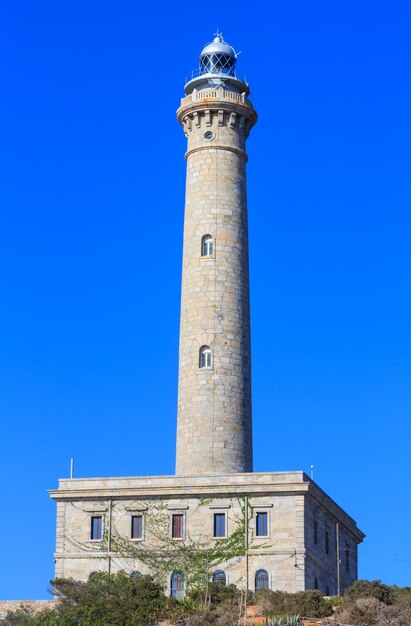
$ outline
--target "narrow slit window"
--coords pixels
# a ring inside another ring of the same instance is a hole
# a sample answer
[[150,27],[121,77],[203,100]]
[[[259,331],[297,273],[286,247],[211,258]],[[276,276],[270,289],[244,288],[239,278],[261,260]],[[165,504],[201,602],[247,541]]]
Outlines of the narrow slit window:
[[225,536],[226,524],[226,518],[225,513],[215,513],[214,516],[214,522],[213,527],[214,537],[217,538],[224,538]]
[[328,531],[325,531],[325,550],[326,554],[329,554],[329,535]]
[[184,536],[184,515],[182,514],[173,514],[172,517],[172,538],[182,539]]
[[92,516],[91,519],[91,526],[90,539],[93,540],[101,540],[102,538],[102,517],[100,516]]
[[349,544],[346,543],[345,546],[345,569],[348,574],[350,569],[349,564],[349,551],[350,549]]
[[208,234],[202,237],[201,244],[201,256],[213,256],[214,254],[214,240],[212,236]]
[[314,537],[314,545],[317,545],[318,535],[318,525],[317,521],[314,521],[313,533]]
[[212,365],[212,355],[211,350],[209,346],[203,346],[200,348],[199,357],[199,368],[202,369],[211,369]]
[[141,515],[132,515],[131,518],[131,539],[142,539],[143,537],[143,516]]
[[261,537],[266,537],[268,534],[268,517],[267,512],[257,512],[256,517],[256,536]]

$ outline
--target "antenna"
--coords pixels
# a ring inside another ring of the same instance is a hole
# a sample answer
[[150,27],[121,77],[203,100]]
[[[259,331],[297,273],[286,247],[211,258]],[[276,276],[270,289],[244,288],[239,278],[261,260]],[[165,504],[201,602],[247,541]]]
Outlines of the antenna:
[[311,480],[314,480],[314,466],[312,463],[310,467],[310,472]]
[[71,458],[70,461],[70,479],[73,479],[74,477],[74,458]]
[[223,41],[223,37],[222,33],[218,27],[217,26],[216,32],[214,34],[215,37],[221,39],[219,40]]

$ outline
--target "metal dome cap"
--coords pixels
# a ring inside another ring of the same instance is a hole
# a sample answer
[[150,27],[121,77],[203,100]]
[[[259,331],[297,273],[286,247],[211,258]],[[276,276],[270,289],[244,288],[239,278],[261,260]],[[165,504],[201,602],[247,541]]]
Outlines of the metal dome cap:
[[224,41],[222,34],[218,30],[213,41],[205,46],[202,51],[199,58],[200,66],[200,74],[225,74],[231,76],[235,76],[235,65],[237,58],[237,54],[233,47]]
[[237,55],[233,47],[224,41],[221,33],[217,33],[217,34],[211,43],[207,44],[203,49],[200,55],[200,60],[202,56],[214,53],[219,53],[226,54],[235,58],[236,60]]

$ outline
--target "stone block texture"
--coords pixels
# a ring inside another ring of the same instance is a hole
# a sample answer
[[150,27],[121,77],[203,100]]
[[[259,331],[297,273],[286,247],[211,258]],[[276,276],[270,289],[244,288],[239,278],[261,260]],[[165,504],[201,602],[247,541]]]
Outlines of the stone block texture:
[[[178,115],[188,139],[181,310],[179,360],[178,421],[177,431],[176,474],[252,472],[251,361],[246,178],[246,137],[257,116],[246,95],[221,89],[196,92],[183,99]],[[211,349],[211,367],[200,368],[199,354],[203,345]],[[202,239],[208,235],[213,238],[213,254],[202,255]]]
[[[58,490],[50,493],[58,504],[58,515],[60,522],[57,527],[56,576],[71,577],[80,580],[87,580],[91,573],[97,571],[114,572],[121,570],[157,575],[144,560],[139,560],[135,553],[132,557],[124,546],[134,541],[131,537],[131,516],[137,514],[143,515],[143,531],[139,546],[143,551],[160,549],[158,529],[161,525],[165,538],[170,537],[172,513],[181,513],[184,518],[183,541],[191,546],[199,542],[204,546],[220,540],[213,536],[214,513],[225,513],[226,536],[231,537],[238,527],[246,497],[249,509],[247,553],[214,566],[211,571],[224,570],[227,584],[232,583],[242,588],[255,589],[257,570],[267,571],[269,589],[291,592],[317,588],[325,595],[337,592],[337,567],[335,533],[338,524],[342,549],[341,574],[342,591],[356,579],[357,546],[364,536],[351,518],[302,472],[280,472],[199,476],[83,479],[61,480]],[[90,533],[92,516],[102,516],[102,541],[92,541]],[[256,518],[258,511],[267,513],[267,531],[265,536],[259,537],[256,532]],[[349,545],[349,569],[345,569],[345,545]],[[168,571],[163,583],[168,592],[172,571]],[[325,531],[329,531],[329,544],[325,543]],[[314,520],[318,525],[314,539]]]

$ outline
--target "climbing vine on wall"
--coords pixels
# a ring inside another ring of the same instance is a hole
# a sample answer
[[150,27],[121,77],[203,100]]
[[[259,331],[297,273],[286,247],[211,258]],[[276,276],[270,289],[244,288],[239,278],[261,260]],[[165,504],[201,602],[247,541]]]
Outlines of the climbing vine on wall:
[[[133,541],[121,534],[118,529],[122,509],[116,509],[117,503],[113,502],[112,519],[118,521],[109,525],[105,519],[103,540],[93,547],[121,558],[130,559],[143,563],[151,574],[165,586],[172,570],[183,574],[186,586],[191,589],[207,589],[211,573],[222,563],[234,562],[246,555],[246,530],[252,518],[252,510],[246,499],[243,497],[238,499],[241,513],[235,515],[233,520],[234,528],[228,537],[215,539],[198,537],[194,538],[187,531],[184,539],[173,539],[170,534],[170,512],[167,507],[167,502],[161,501],[139,502],[139,507],[144,509],[144,541]],[[209,500],[200,500],[197,509],[209,505]],[[123,515],[130,515],[129,508]]]

